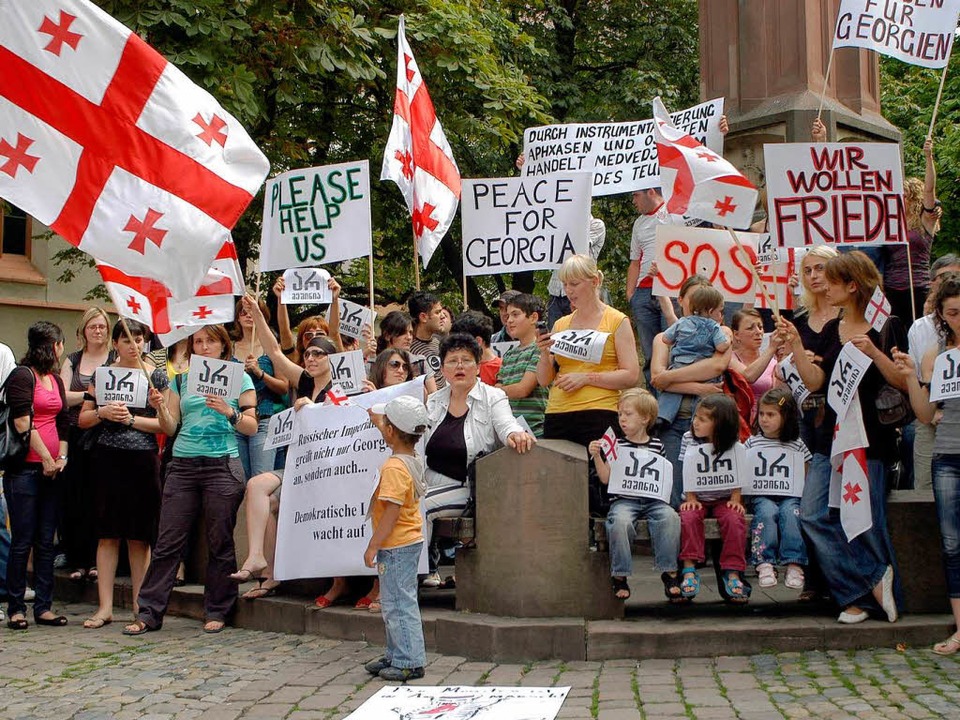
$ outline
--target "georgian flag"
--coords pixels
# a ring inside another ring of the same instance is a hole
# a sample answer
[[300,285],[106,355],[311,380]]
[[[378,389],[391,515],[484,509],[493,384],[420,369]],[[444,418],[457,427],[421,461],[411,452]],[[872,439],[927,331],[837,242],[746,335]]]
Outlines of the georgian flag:
[[844,418],[837,418],[831,452],[831,464],[830,507],[840,507],[841,525],[849,542],[873,526],[869,484],[869,477],[865,450],[869,445],[865,430],[857,390]]
[[455,217],[461,192],[461,180],[459,171],[421,74],[405,36],[405,23],[402,14],[399,18],[397,80],[393,125],[384,152],[381,180],[391,180],[398,185],[411,215],[415,239],[424,268],[427,264]]
[[751,182],[724,158],[673,126],[671,119],[660,98],[656,97],[653,102],[654,130],[661,173],[662,190],[668,212],[707,221],[722,227],[748,228],[752,220],[758,192]]
[[878,285],[868,303],[864,313],[865,320],[878,332],[882,330],[892,313],[892,307],[889,301],[884,294],[882,288]]
[[609,427],[599,441],[604,458],[607,463],[617,459],[617,449],[616,451],[617,437],[612,427]]
[[260,187],[270,165],[239,123],[210,96],[135,34],[87,0],[15,0],[0,4],[0,196],[19,206],[74,245],[130,276],[153,278],[179,297],[190,297],[197,291],[221,246],[230,239],[229,232]]

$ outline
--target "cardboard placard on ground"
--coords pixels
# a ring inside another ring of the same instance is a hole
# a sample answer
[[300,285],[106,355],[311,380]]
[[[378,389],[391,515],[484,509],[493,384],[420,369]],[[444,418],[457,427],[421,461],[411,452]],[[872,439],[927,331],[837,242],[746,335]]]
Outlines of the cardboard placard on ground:
[[147,378],[139,368],[127,368],[103,366],[96,369],[95,378],[96,405],[102,406],[112,403],[121,403],[127,407],[140,408],[146,407],[149,384]]
[[340,164],[289,171],[267,181],[265,186],[260,253],[261,271],[271,271],[329,263],[370,255],[372,251],[372,240],[368,160],[361,160]]
[[284,283],[284,288],[281,294],[280,302],[285,305],[301,303],[323,304],[332,302],[332,292],[328,286],[330,275],[327,271],[321,268],[300,268],[286,270],[283,275]]
[[737,236],[743,247],[743,252],[739,249],[728,231],[672,225],[660,225],[656,231],[656,260],[658,272],[654,279],[653,295],[677,297],[683,282],[693,275],[698,273],[709,279],[711,283],[723,296],[726,301],[753,303],[757,294],[754,277],[751,269],[756,262],[757,241],[761,236],[754,233],[738,232]]
[[931,402],[960,397],[960,349],[954,348],[938,355],[935,360],[931,381],[929,398]]
[[[371,308],[340,298],[339,303],[340,308],[339,325],[340,335],[358,339],[362,338],[362,330],[365,325],[369,325],[372,333],[374,328],[374,313]],[[331,308],[328,308],[325,316],[329,324],[331,320]]]
[[779,143],[763,145],[767,188],[769,230],[778,246],[801,247],[826,243],[849,245],[881,245],[906,242],[906,216],[904,203],[900,150],[896,143]]
[[347,395],[354,395],[363,391],[363,381],[366,377],[366,369],[362,351],[358,350],[329,355],[332,382],[339,385]]
[[742,490],[745,495],[752,495],[798,497],[802,496],[805,479],[805,459],[802,453],[795,450],[770,447],[754,447],[746,449],[747,471]]
[[463,237],[462,250],[464,275],[474,276],[524,271],[557,269],[572,254],[586,254],[589,246],[590,196],[590,176],[585,173],[559,173],[543,177],[531,178],[522,177],[464,180],[461,198]]
[[615,458],[610,461],[610,473],[608,491],[611,495],[659,500],[670,503],[673,481],[673,464],[663,456],[644,448],[637,448],[616,444]]
[[[557,172],[588,172],[592,174],[592,193],[594,197],[635,191],[660,186],[660,172],[657,149],[653,135],[653,119],[614,123],[566,124],[527,128],[524,132],[524,165],[522,171],[524,177],[536,177]],[[723,114],[723,97],[671,114],[675,126],[720,155],[723,150],[723,135],[720,131],[720,119]]]
[[419,686],[398,685],[382,688],[348,716],[345,720],[411,720],[415,718],[448,718],[452,720],[555,720],[571,687],[535,687]]
[[238,398],[241,393],[243,376],[245,369],[242,363],[214,358],[206,358],[195,354],[191,356],[187,381],[187,393],[204,396],[214,396],[229,400]]
[[683,464],[682,471],[684,492],[699,493],[740,489],[746,466],[746,457],[744,445],[737,443],[729,450],[718,457],[714,453],[714,449],[712,443],[702,443],[689,446],[682,460]]

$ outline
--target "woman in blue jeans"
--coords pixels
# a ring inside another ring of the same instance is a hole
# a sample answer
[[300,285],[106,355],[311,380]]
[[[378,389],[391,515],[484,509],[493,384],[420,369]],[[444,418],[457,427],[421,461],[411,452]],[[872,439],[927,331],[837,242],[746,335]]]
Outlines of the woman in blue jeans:
[[[936,434],[933,449],[932,479],[940,529],[945,572],[951,607],[956,623],[960,628],[960,398],[951,398],[938,403],[930,403],[930,383],[937,354],[960,348],[960,273],[950,273],[941,282],[934,298],[936,321],[941,340],[938,346],[927,352],[921,362],[921,375],[925,381],[919,382],[912,357],[908,354],[899,352],[893,354],[907,384],[912,406],[919,421],[925,424],[935,424]],[[960,636],[955,634],[932,647],[935,654],[952,655],[960,651]]]
[[8,596],[8,629],[27,630],[25,595],[28,558],[33,549],[36,596],[33,611],[36,624],[60,627],[67,624],[67,617],[52,613],[54,538],[56,524],[58,475],[66,467],[69,429],[68,405],[63,382],[57,372],[64,345],[62,330],[52,323],[40,321],[30,327],[28,333],[28,349],[20,365],[11,372],[6,382],[6,394],[16,431],[29,434],[29,449],[24,458],[8,464],[3,480],[10,521],[11,546],[6,575],[6,589]]
[[801,521],[834,600],[843,610],[838,618],[840,623],[853,624],[867,620],[867,609],[882,609],[890,623],[896,621],[898,614],[894,596],[895,576],[895,558],[886,522],[886,468],[897,459],[896,427],[880,423],[874,402],[885,383],[905,391],[905,382],[890,356],[892,348],[905,345],[905,334],[895,318],[890,318],[881,335],[864,318],[865,309],[880,281],[879,273],[868,257],[857,250],[826,260],[824,271],[826,287],[825,298],[830,305],[841,309],[840,316],[824,325],[818,345],[812,349],[819,362],[812,361],[795,326],[781,318],[778,331],[793,353],[798,372],[807,388],[814,392],[827,388],[844,345],[850,344],[868,356],[871,363],[863,375],[855,395],[859,403],[868,444],[865,451],[872,519],[871,527],[850,541],[845,534],[838,511],[829,507],[832,445],[837,419],[836,411],[827,403],[823,422],[817,429],[810,449],[813,454],[801,501]]

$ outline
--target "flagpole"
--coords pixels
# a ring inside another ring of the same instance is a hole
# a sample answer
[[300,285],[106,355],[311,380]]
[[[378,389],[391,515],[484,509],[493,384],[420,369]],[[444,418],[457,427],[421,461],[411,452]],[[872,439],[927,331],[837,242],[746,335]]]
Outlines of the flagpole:
[[[939,87],[928,131],[927,137],[929,140],[932,136],[938,113],[947,74],[948,65],[945,65],[943,70]],[[912,286],[912,279],[911,281],[911,288]]]
[[[151,375],[142,359],[142,353],[137,353],[137,360],[141,370],[147,378],[150,389],[156,389],[152,380]],[[124,316],[118,313],[118,318],[126,336],[131,344],[136,346],[136,342],[131,332]],[[169,418],[169,412],[165,406],[161,405],[158,411],[158,416],[164,416]]]
[[[255,286],[255,299],[258,304],[260,300],[261,284],[261,279],[262,275],[259,269],[259,262],[258,264]],[[257,326],[255,322],[252,329],[250,349],[252,355],[255,346],[256,344],[256,336]]]
[[917,320],[917,315],[916,302],[914,288],[914,280],[911,255],[909,241],[906,245],[906,250],[908,265],[908,279],[910,290],[910,296],[912,317],[912,321]]
[[[774,306],[774,314],[777,318],[780,315],[778,302],[775,294],[771,296],[766,285],[760,276],[754,263],[751,262],[750,265],[754,278],[759,284],[764,295],[771,298]],[[742,252],[745,257],[749,260],[749,256],[733,228],[727,227],[725,228],[733,239],[738,249]]]
[[420,290],[420,278],[419,255],[416,233],[414,231],[413,238],[413,246],[414,268],[414,276],[415,290]]
[[835,48],[832,42],[823,87],[820,98],[817,116],[817,120],[821,120],[822,111],[825,99],[825,95],[827,90],[828,84],[833,62]]
[[375,302],[374,279],[373,258],[372,251],[368,257],[368,285],[369,305],[372,312],[375,313]]
[[464,268],[462,279],[463,301],[463,305],[464,311],[469,309],[468,301],[467,288],[467,276]]

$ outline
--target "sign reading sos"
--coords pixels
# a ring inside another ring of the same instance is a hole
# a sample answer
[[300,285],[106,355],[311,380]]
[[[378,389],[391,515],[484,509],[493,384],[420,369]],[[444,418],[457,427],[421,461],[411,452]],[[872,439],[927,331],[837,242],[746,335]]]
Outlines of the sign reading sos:
[[753,303],[757,294],[751,267],[757,263],[757,244],[761,234],[738,232],[743,249],[739,248],[727,231],[679,226],[664,225],[657,228],[656,245],[656,260],[658,272],[654,280],[653,295],[676,297],[682,284],[694,274],[703,275],[724,297],[725,301]]

